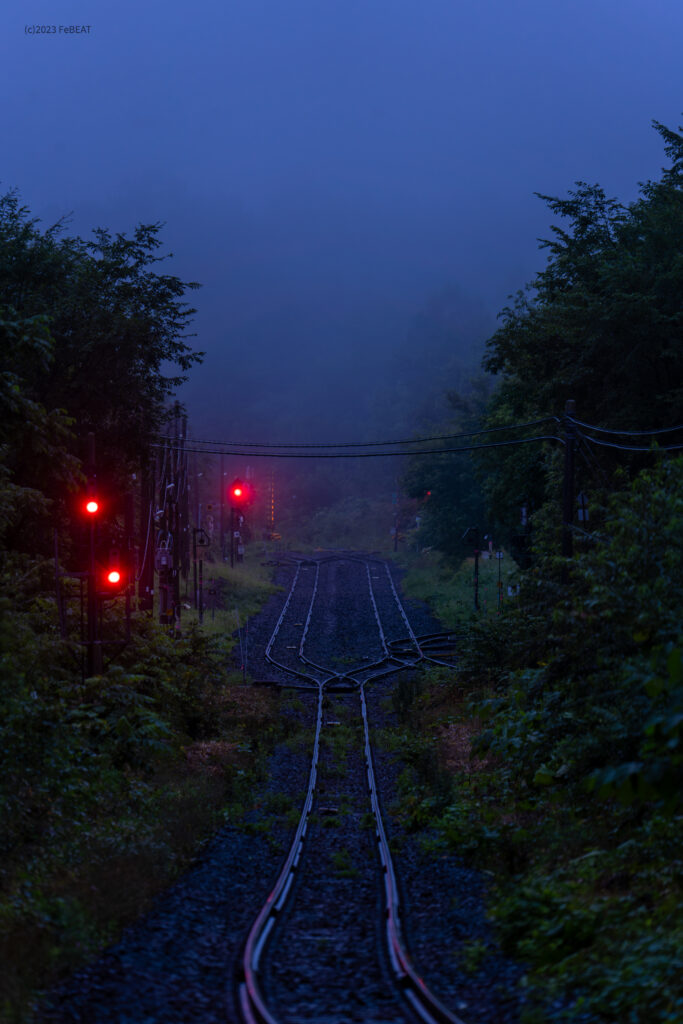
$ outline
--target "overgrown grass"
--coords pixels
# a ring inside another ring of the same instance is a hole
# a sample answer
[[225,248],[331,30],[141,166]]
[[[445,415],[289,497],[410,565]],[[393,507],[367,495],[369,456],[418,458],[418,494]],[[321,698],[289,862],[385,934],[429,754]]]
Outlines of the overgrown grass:
[[[508,588],[515,590],[518,580],[518,569],[512,558],[505,551],[500,561],[495,557],[479,557],[478,611],[474,606],[474,558],[468,558],[456,569],[437,551],[420,553],[403,553],[396,557],[397,562],[407,570],[402,586],[403,592],[410,598],[426,601],[433,609],[436,615],[445,628],[456,629],[474,618],[489,619],[497,616],[500,609],[518,601],[518,597],[508,595]],[[499,589],[499,568],[501,586]]]
[[[203,565],[203,616],[202,629],[207,633],[214,633],[228,636],[240,629],[245,629],[249,618],[258,612],[265,600],[279,589],[272,581],[272,566],[268,565],[269,558],[259,554],[259,545],[247,546],[245,561],[236,563],[232,569],[229,564],[220,560],[217,552],[211,549]],[[183,596],[182,627],[198,622],[198,612],[195,606],[193,575],[191,570]]]
[[[134,620],[132,640],[103,676],[82,681],[68,643],[59,638],[53,601],[43,595],[38,574],[13,605],[5,607],[0,639],[0,696],[4,713],[0,725],[0,812],[2,820],[0,883],[0,1019],[8,1024],[30,1021],[37,994],[113,940],[189,862],[220,824],[247,819],[269,750],[283,735],[277,692],[242,684],[242,676],[226,669],[234,640],[218,627],[200,630],[185,615],[180,637],[174,638],[147,616]],[[250,615],[273,589],[264,570],[241,566],[231,576],[224,592]]]
[[282,546],[304,551],[322,548],[349,549],[359,551],[380,551],[387,554],[391,551],[393,543],[390,531],[394,521],[395,509],[389,499],[347,497],[328,507],[320,509],[304,519],[300,517],[282,521],[279,526],[283,536]]

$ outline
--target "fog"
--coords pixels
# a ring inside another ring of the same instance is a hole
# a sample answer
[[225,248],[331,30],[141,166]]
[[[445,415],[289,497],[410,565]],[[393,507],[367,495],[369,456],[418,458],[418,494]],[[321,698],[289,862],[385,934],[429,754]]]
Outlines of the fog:
[[[195,344],[207,354],[182,392],[195,436],[263,440],[371,439],[379,433],[419,429],[441,415],[440,393],[467,381],[510,293],[523,286],[545,262],[536,240],[549,232],[549,212],[533,193],[565,194],[575,180],[599,181],[609,193],[630,201],[645,178],[657,176],[664,159],[651,119],[677,126],[683,105],[682,8],[678,0],[580,0],[568,6],[542,0],[487,0],[467,5],[450,0],[344,0],[152,2],[86,0],[77,8],[60,0],[37,0],[32,6],[9,0],[0,13],[2,189],[17,187],[33,213],[47,225],[70,213],[70,231],[86,236],[95,225],[129,233],[137,222],[165,222],[162,239],[174,256],[164,269],[204,286],[188,298],[197,308]],[[91,25],[86,33],[30,34],[27,25]]]

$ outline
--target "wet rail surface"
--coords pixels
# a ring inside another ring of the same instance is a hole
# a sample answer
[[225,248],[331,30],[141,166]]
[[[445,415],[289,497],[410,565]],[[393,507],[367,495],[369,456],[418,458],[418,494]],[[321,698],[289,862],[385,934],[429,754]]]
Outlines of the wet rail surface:
[[[281,614],[265,649],[269,663],[317,692],[316,722],[307,792],[295,837],[280,873],[248,935],[236,982],[238,1008],[246,1024],[287,1024],[302,1020],[387,1022],[412,1021],[463,1023],[426,985],[410,961],[403,934],[401,901],[377,792],[365,694],[366,685],[436,657],[423,651],[398,595],[388,564],[377,560],[338,556],[299,562]],[[447,636],[439,637],[440,656],[452,653]],[[339,818],[343,817],[343,845],[337,840]]]

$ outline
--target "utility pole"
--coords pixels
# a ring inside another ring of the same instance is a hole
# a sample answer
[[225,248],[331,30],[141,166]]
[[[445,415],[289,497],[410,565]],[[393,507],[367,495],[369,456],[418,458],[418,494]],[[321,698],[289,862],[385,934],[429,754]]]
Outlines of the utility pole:
[[132,491],[127,491],[124,498],[124,531],[126,584],[125,597],[126,641],[130,641],[131,629],[131,581],[134,590],[134,495]]
[[173,558],[172,581],[173,609],[175,620],[175,629],[179,631],[180,625],[181,608],[180,595],[180,584],[182,532],[182,514],[180,500],[181,469],[183,457],[182,444],[178,445],[179,431],[179,419],[180,405],[176,403],[174,413],[174,434],[175,442],[178,447],[175,453],[173,480],[174,485],[173,494]]
[[155,559],[159,576],[159,620],[162,625],[170,626],[170,621],[173,615],[171,596],[172,552],[173,538],[171,531],[172,522],[171,515],[171,497],[170,492],[173,487],[173,483],[170,479],[172,470],[171,464],[173,455],[170,445],[170,440],[167,436],[163,458],[160,465],[159,486],[159,507],[164,511],[160,524],[158,549],[155,553]]
[[224,506],[225,502],[224,487],[224,455],[220,454],[220,479],[219,483],[220,495],[220,544],[221,560],[225,561],[225,542],[224,538],[225,528],[225,513]]
[[496,557],[498,561],[498,600],[497,604],[498,608],[498,614],[500,614],[502,607],[502,589],[501,568],[501,564],[503,557],[503,550],[497,550]]
[[[97,602],[96,541],[96,526],[97,514],[92,514],[90,518],[89,539],[89,556],[87,598],[87,676],[100,675],[102,671],[102,653],[98,627]],[[95,435],[90,431],[87,435],[87,448],[86,469],[88,477],[88,494],[90,498],[94,499],[96,495],[96,474]]]
[[475,540],[476,546],[474,552],[474,606],[475,610],[479,610],[479,557],[480,553],[478,541],[478,534]]
[[185,449],[185,445],[187,437],[187,416],[183,416],[182,425],[182,446],[183,446],[181,467],[180,502],[182,521],[181,566],[181,572],[186,584],[189,573],[190,551],[190,537],[189,533],[190,525],[189,490],[189,464],[188,455]]
[[141,479],[141,511],[139,541],[139,548],[142,553],[139,571],[138,598],[138,610],[151,612],[153,608],[156,527],[154,514],[155,510],[156,484],[155,475],[156,457],[146,459],[142,466]]
[[268,518],[268,538],[272,540],[275,532],[275,492],[274,469],[271,465],[270,476],[270,494]]
[[[567,559],[571,558],[573,553],[573,537],[572,532],[574,513],[574,450],[576,431],[573,421],[577,405],[573,399],[566,400],[564,421],[565,435],[565,458],[564,465],[562,515],[562,556]],[[566,583],[568,579],[568,569],[565,564],[562,571],[562,582]]]

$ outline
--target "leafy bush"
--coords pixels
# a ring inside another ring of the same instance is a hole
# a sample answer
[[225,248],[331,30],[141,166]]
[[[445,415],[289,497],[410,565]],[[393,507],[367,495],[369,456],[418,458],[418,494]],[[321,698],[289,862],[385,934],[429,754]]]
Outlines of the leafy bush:
[[[628,491],[611,498],[601,544],[576,558],[572,583],[561,600],[547,611],[545,636],[539,630],[543,586],[537,584],[526,633],[524,614],[515,621],[523,639],[497,661],[507,667],[506,684],[477,704],[477,711],[489,723],[479,740],[479,748],[515,761],[515,768],[530,785],[562,787],[577,783],[633,795],[645,799],[659,798],[675,803],[680,797],[682,696],[679,613],[683,603],[683,459],[671,459],[640,475]],[[491,628],[501,641],[509,632],[509,622]]]

